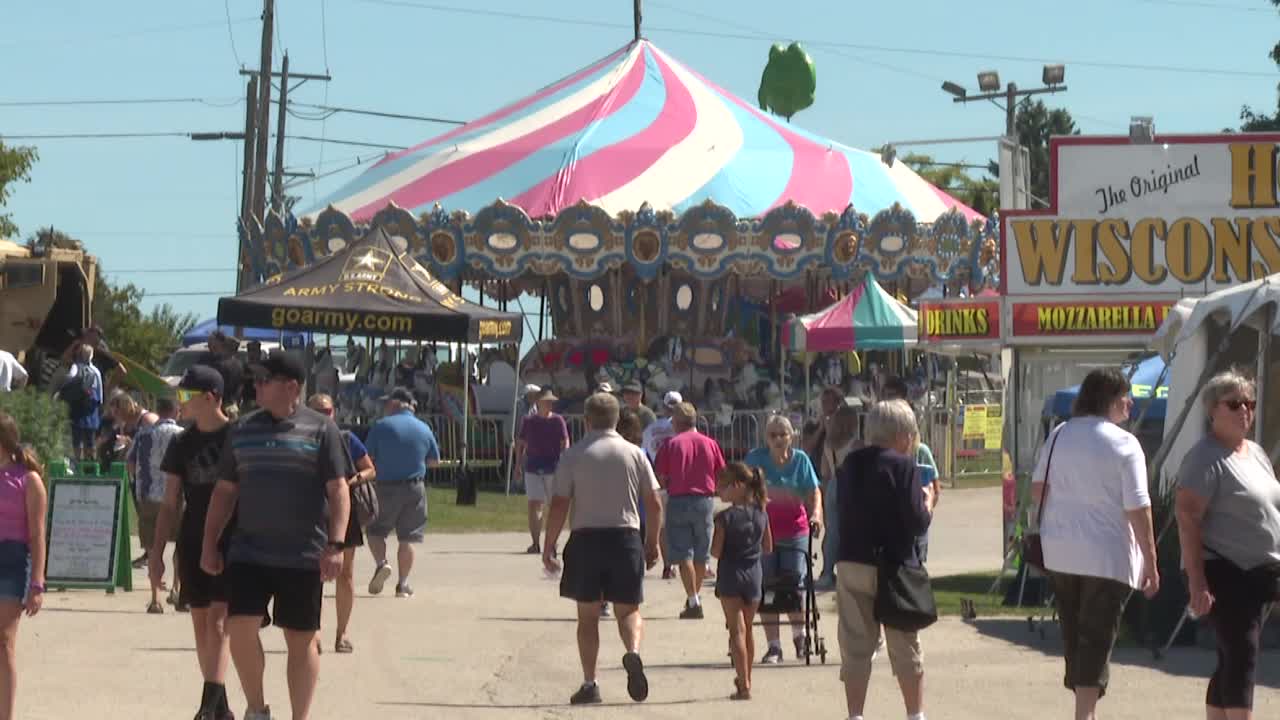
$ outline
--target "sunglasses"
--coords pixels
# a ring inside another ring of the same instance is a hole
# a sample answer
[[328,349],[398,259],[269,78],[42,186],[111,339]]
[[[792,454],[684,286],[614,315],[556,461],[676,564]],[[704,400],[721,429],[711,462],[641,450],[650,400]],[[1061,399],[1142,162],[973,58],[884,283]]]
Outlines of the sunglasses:
[[179,404],[185,404],[197,398],[203,394],[201,391],[185,389],[178,389],[176,392],[176,398]]
[[1221,401],[1230,410],[1234,412],[1239,411],[1242,407],[1246,408],[1251,412],[1256,410],[1257,404],[1256,400],[1248,400],[1233,399]]

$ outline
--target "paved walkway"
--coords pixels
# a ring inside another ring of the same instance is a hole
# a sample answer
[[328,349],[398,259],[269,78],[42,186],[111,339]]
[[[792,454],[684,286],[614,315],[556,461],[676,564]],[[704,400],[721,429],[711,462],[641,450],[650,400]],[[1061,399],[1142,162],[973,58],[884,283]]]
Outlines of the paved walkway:
[[[606,706],[570,709],[566,700],[580,680],[573,634],[572,605],[557,598],[555,583],[543,580],[539,560],[521,553],[528,537],[499,535],[429,536],[415,576],[416,599],[363,595],[372,564],[366,552],[360,555],[353,655],[324,654],[314,718],[730,718],[844,718],[834,617],[830,612],[821,621],[831,655],[826,666],[805,667],[790,659],[782,666],[760,668],[751,704],[728,702],[733,677],[725,656],[726,635],[715,611],[702,622],[675,620],[683,598],[677,582],[647,582],[645,657],[652,689],[649,702],[638,705],[627,700],[620,645],[612,624],[602,627],[601,684]],[[81,592],[52,593],[41,616],[23,623],[19,648],[21,675],[19,717],[26,719],[108,718],[170,720],[193,715],[200,688],[188,616],[171,613],[158,617],[144,615],[145,594]],[[1025,620],[1014,618],[965,623],[947,618],[925,633],[929,717],[956,719],[1069,717],[1069,696],[1061,687],[1060,645],[1051,631],[1046,641],[1028,632]],[[1208,651],[1176,651],[1159,666],[1136,650],[1118,653],[1111,694],[1103,703],[1107,718],[1201,718],[1205,680],[1214,660]],[[946,494],[930,547],[935,574],[993,568],[999,552],[999,491],[973,490]],[[282,640],[277,631],[267,631],[268,695],[280,718],[288,718]],[[867,718],[902,718],[901,703],[886,662],[876,665]],[[1280,717],[1280,668],[1271,654],[1262,661],[1263,679],[1270,685],[1257,693],[1257,718]],[[244,701],[232,671],[228,689],[238,716]],[[332,648],[333,605],[326,600],[326,649]]]

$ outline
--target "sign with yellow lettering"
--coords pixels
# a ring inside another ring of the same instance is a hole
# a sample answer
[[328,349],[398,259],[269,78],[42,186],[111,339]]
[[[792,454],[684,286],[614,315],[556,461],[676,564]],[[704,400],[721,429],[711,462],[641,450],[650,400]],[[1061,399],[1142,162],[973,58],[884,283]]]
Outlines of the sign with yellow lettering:
[[1000,302],[992,300],[975,301],[936,302],[920,301],[918,312],[918,342],[923,343],[942,343],[975,340],[999,341],[1000,337]]
[[1200,295],[1280,271],[1280,176],[1277,172],[1280,136],[1212,136],[1157,137],[1154,143],[1134,144],[1127,138],[1056,137],[1050,144],[1056,172],[1049,211],[1002,211],[1003,292],[1010,296],[1058,294],[1127,294],[1138,293]]
[[1172,306],[1170,302],[1135,302],[1024,303],[1012,303],[1011,324],[1013,336],[1054,336],[1138,335],[1154,333],[1164,320]]

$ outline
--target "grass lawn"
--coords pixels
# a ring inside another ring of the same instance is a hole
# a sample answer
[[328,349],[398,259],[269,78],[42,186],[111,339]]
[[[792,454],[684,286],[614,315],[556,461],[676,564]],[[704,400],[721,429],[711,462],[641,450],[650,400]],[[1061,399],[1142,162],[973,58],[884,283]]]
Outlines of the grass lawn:
[[[1003,616],[1016,616],[1028,614],[1028,608],[1007,607],[1002,604],[1004,587],[999,588],[999,592],[994,595],[987,594],[998,573],[994,571],[931,578],[939,616],[960,616],[961,599],[968,599],[974,601],[978,617]],[[1006,582],[1014,576],[1011,574],[1006,577]]]
[[456,504],[456,491],[452,488],[428,488],[428,510],[429,514],[428,533],[501,532],[527,532],[527,500],[523,494],[507,495],[495,492],[480,492],[475,506],[460,506]]

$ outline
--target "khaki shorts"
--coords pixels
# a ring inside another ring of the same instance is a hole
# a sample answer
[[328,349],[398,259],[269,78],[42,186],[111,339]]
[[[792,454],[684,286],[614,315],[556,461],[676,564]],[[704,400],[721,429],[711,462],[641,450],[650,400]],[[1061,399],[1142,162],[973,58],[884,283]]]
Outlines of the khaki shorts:
[[[142,548],[148,552],[154,546],[156,522],[163,509],[163,503],[143,500],[139,502],[137,506],[138,534]],[[176,541],[177,523],[174,523],[174,527],[170,527],[170,536],[166,541]]]
[[[841,655],[841,679],[845,679],[847,675],[870,677],[872,660],[880,641],[882,627],[874,618],[874,601],[878,583],[877,568],[871,565],[851,562],[839,562],[836,569],[837,581],[838,637]],[[885,627],[884,632],[891,668],[896,676],[922,675],[924,671],[921,647],[917,632],[907,632]]]

